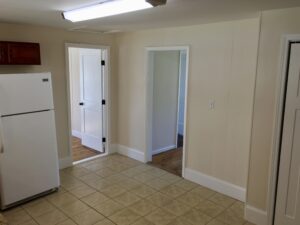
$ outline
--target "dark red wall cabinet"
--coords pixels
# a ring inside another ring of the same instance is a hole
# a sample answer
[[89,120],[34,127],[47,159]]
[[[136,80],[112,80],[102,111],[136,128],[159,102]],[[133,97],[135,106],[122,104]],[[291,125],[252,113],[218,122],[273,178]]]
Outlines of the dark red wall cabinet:
[[40,51],[40,47],[38,43],[12,42],[0,41],[0,65],[41,65]]

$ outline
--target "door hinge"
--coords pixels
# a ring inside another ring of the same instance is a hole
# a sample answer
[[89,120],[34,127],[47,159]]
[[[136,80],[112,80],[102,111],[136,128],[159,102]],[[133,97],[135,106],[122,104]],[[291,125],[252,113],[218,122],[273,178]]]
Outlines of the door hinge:
[[106,100],[104,98],[102,101],[102,105],[106,105]]
[[106,138],[104,136],[102,139],[103,144],[104,143],[106,143]]
[[107,65],[106,64],[105,60],[101,60],[101,65],[103,66]]

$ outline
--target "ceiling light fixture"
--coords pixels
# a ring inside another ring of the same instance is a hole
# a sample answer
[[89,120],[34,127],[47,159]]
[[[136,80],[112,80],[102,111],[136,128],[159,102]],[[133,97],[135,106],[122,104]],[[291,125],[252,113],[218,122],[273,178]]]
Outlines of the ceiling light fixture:
[[105,2],[95,5],[85,7],[78,9],[63,12],[64,19],[69,20],[73,22],[78,22],[88,20],[116,15],[136,11],[151,8],[160,5],[166,4],[166,0],[115,0],[113,1]]

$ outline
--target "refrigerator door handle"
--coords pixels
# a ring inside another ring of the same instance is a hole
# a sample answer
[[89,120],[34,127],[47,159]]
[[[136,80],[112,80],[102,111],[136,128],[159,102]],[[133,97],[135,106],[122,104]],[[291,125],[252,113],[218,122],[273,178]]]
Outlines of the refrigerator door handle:
[[0,114],[0,154],[3,154],[4,153],[4,149],[3,136],[2,122],[2,118]]

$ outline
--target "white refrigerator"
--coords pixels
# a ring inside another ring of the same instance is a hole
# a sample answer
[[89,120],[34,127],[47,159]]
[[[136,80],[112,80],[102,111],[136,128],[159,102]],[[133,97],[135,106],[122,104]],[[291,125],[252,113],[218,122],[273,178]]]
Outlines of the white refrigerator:
[[0,193],[1,209],[7,208],[56,189],[59,185],[59,171],[56,134],[55,121],[55,112],[53,102],[52,86],[50,73],[40,73],[38,74],[10,74],[0,75]]

